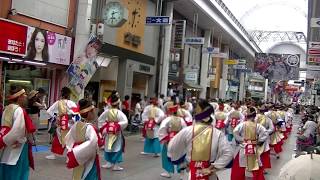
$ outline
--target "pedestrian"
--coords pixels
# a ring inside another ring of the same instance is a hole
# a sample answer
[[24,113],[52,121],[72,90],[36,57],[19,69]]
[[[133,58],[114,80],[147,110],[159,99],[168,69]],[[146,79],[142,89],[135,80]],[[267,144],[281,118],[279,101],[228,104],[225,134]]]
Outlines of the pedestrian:
[[142,108],[141,103],[142,99],[140,98],[139,97],[135,106],[135,114],[134,118],[140,121],[141,121],[141,113],[142,113],[144,108]]
[[[182,118],[177,115],[178,107],[177,103],[172,105],[168,106],[168,112],[170,113],[161,123],[159,131],[159,138],[161,143],[163,144],[161,156],[162,160],[162,168],[166,171],[160,174],[163,177],[170,178],[175,172],[175,165],[170,161],[169,160],[167,151],[168,149],[168,144],[175,135],[180,131],[187,126],[185,122]],[[184,170],[180,168],[179,164],[177,164],[176,170],[179,174],[180,172],[180,177],[183,177],[184,173]],[[183,163],[182,161],[181,164]]]
[[39,118],[40,114],[40,110],[45,108],[45,106],[41,100],[39,96],[39,91],[33,90],[29,93],[28,98],[28,113],[33,122],[33,123],[36,128],[37,133],[40,125]]
[[113,167],[112,171],[121,171],[124,169],[118,165],[123,161],[123,156],[125,141],[123,134],[123,130],[127,127],[128,123],[128,119],[124,113],[118,109],[120,101],[120,99],[118,95],[115,94],[111,96],[111,108],[106,111],[99,116],[98,120],[98,124],[101,133],[105,140],[104,157],[107,163],[101,167],[109,169]]
[[129,99],[130,101],[130,96],[128,95],[126,95],[124,100],[122,104],[122,111],[126,116],[129,121],[130,117],[129,119],[130,114],[130,104]]
[[164,110],[164,96],[165,95],[161,94],[159,99],[158,100],[158,105],[160,109]]
[[0,132],[0,180],[29,180],[29,166],[34,170],[34,164],[32,154],[32,144],[27,137],[31,134],[35,132],[35,127],[34,127],[31,119],[26,112],[24,108],[27,102],[27,98],[26,93],[24,89],[18,87],[12,86],[10,90],[8,98],[9,104],[4,110],[1,125]]
[[245,180],[245,171],[252,172],[253,176],[253,180],[264,180],[264,176],[262,162],[261,164],[260,154],[258,154],[257,149],[264,144],[268,137],[266,129],[262,125],[255,123],[256,113],[255,108],[251,107],[248,110],[246,120],[238,125],[234,130],[234,134],[235,138],[238,143],[235,153],[236,155],[234,159],[232,168],[231,173],[231,180]]
[[69,117],[71,117],[71,115],[75,114],[74,111],[77,111],[77,106],[74,102],[70,100],[70,96],[71,92],[69,88],[64,86],[61,90],[61,96],[60,100],[56,101],[47,111],[50,116],[55,120],[51,122],[51,126],[50,127],[52,133],[53,131],[53,138],[51,150],[51,154],[45,157],[50,160],[52,160],[56,159],[56,158],[55,154],[59,155],[63,155],[65,148],[65,137],[73,123],[73,120]]
[[100,166],[98,152],[98,145],[99,137],[92,123],[95,118],[95,108],[92,104],[92,102],[85,99],[79,100],[79,111],[81,119],[74,124],[66,136],[65,140],[68,151],[67,156],[67,168],[73,169],[73,178],[71,179],[78,180],[82,179],[89,180],[101,180],[100,170]]
[[229,144],[224,134],[220,131],[215,128],[212,124],[213,120],[211,116],[214,112],[214,110],[210,104],[204,99],[199,99],[197,105],[195,109],[194,124],[183,129],[169,142],[168,149],[168,156],[174,164],[178,164],[185,159],[188,167],[188,177],[183,179],[199,180],[197,179],[212,180],[217,180],[218,178],[216,174],[217,171],[222,170],[228,166],[232,160],[233,156],[232,148]]
[[145,139],[144,144],[144,149],[142,153],[141,151],[141,155],[152,154],[156,157],[158,157],[161,151],[161,147],[159,139],[159,129],[161,122],[164,118],[164,113],[157,105],[157,99],[153,97],[150,103],[152,103],[150,105],[146,106],[142,114],[142,120],[144,124],[144,131],[143,135]]

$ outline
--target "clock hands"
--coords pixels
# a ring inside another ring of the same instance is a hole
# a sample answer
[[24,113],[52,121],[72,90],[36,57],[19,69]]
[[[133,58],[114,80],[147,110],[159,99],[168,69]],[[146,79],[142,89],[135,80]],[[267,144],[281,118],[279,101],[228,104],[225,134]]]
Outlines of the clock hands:
[[111,16],[110,20],[111,18],[111,23],[113,23],[113,22],[116,18],[115,19],[114,15],[119,12],[116,11],[112,11]]
[[133,29],[134,26],[136,14],[137,16],[139,13],[136,8],[132,13],[133,17],[133,21],[131,26]]

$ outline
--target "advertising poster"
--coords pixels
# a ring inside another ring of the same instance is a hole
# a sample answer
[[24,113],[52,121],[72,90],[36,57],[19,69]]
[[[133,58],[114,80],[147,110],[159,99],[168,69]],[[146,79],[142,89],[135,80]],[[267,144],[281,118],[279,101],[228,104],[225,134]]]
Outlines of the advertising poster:
[[29,60],[48,62],[52,63],[65,65],[69,65],[70,61],[70,57],[71,49],[72,38],[52,32],[28,26],[27,41],[27,52],[25,58]]
[[299,79],[300,54],[275,54],[257,53],[256,56],[254,71],[259,73],[265,78],[271,80],[269,81],[275,80],[273,81],[288,80],[295,80]]
[[97,59],[97,55],[102,45],[102,44],[96,37],[92,37],[81,54],[75,58],[68,68],[67,72],[70,78],[69,84],[68,86],[71,90],[72,91],[72,95],[71,99],[75,101],[79,100],[79,98],[82,93],[93,75],[96,71],[99,66],[99,65],[96,60]]
[[0,51],[1,53],[5,53],[22,56],[25,56],[26,52],[26,35],[28,28],[27,26],[9,21],[8,20],[0,19]]

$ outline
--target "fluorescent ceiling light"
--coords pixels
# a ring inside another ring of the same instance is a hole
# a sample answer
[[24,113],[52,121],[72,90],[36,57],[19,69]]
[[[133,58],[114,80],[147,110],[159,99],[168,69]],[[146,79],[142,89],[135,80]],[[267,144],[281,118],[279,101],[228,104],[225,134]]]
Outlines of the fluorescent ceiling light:
[[24,61],[24,63],[31,64],[32,65],[36,65],[45,66],[46,64],[47,63],[38,62],[28,61]]
[[10,58],[6,57],[0,57],[0,59],[6,60],[10,60]]
[[12,82],[25,83],[31,83],[31,81],[23,80],[9,80],[7,81]]
[[12,59],[12,61],[18,62],[22,62],[24,60],[20,59]]

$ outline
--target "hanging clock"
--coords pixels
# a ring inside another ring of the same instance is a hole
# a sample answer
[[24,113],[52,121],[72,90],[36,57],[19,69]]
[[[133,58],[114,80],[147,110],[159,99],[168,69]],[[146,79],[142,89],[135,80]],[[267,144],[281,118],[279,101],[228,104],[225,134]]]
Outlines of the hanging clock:
[[128,10],[119,2],[108,2],[103,10],[103,15],[104,23],[109,26],[112,27],[119,27],[123,25],[128,19]]

